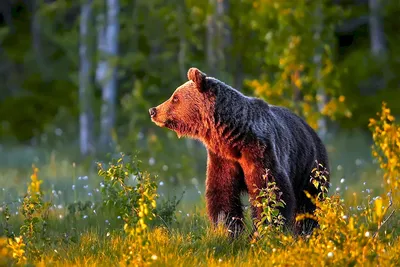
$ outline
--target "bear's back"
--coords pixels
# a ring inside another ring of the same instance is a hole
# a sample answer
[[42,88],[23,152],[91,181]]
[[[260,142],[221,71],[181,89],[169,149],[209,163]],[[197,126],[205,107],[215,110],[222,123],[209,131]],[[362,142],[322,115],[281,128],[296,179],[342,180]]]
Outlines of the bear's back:
[[269,105],[269,109],[267,119],[268,120],[267,127],[274,128],[274,130],[266,129],[268,139],[273,139],[274,141],[281,149],[279,153],[291,159],[286,168],[292,169],[292,172],[297,172],[301,169],[307,172],[312,170],[310,164],[314,165],[316,160],[328,169],[329,169],[327,153],[323,143],[313,128],[308,125],[304,119],[284,107]]

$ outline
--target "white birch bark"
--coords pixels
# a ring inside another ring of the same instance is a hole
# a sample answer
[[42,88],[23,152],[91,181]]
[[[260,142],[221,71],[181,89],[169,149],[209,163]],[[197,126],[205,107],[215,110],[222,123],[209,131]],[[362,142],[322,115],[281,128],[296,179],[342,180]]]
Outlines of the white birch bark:
[[[215,76],[219,76],[223,72],[233,72],[233,66],[229,66],[227,59],[230,58],[229,52],[229,48],[232,43],[231,30],[227,21],[227,14],[230,8],[229,1],[225,0],[209,0],[209,4],[211,8],[211,11],[207,18],[207,60],[208,70],[211,75]],[[226,77],[219,77],[222,79],[226,80]]]
[[93,143],[93,124],[92,99],[92,95],[91,72],[92,68],[89,44],[89,36],[90,22],[92,14],[92,0],[86,0],[81,6],[80,29],[80,41],[79,52],[80,60],[79,83],[79,90],[80,112],[79,122],[80,126],[80,151],[83,156],[87,155],[93,152],[94,148]]
[[100,56],[96,72],[96,79],[102,90],[102,100],[100,124],[100,138],[99,142],[102,149],[107,150],[113,146],[113,142],[111,133],[115,126],[116,108],[117,82],[117,69],[115,64],[118,53],[118,46],[119,24],[118,20],[119,8],[119,0],[106,0],[106,10],[103,14],[99,14],[97,18],[98,28],[98,48]]
[[374,56],[380,56],[386,52],[386,42],[384,33],[383,20],[381,15],[382,9],[381,0],[369,0],[369,4],[370,14],[369,19],[370,35],[371,51]]
[[211,74],[210,75],[214,76],[218,76],[216,72],[218,68],[217,64],[218,58],[217,60],[216,43],[217,28],[216,24],[215,11],[216,0],[209,0],[209,4],[212,8],[211,9],[211,13],[207,15],[207,19],[206,46],[207,51],[206,54],[206,59],[208,68],[207,72]]
[[322,33],[324,25],[323,22],[323,13],[322,1],[319,2],[314,12],[316,26],[315,24],[314,41],[316,43],[316,47],[314,56],[313,61],[315,65],[315,79],[317,86],[317,102],[318,110],[320,114],[320,117],[318,121],[318,131],[319,135],[322,139],[326,139],[327,129],[327,121],[326,116],[322,115],[322,111],[324,107],[328,101],[328,98],[323,84],[322,69],[323,45],[322,40]]

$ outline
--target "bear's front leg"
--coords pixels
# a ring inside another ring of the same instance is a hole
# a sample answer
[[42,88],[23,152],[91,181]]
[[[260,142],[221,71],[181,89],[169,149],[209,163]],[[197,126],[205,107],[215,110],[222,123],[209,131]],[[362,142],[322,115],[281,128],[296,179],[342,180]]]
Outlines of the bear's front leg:
[[238,235],[244,228],[243,217],[243,210],[240,195],[245,186],[243,171],[238,163],[230,160],[219,157],[214,153],[208,150],[206,189],[206,200],[208,216],[214,225],[222,222],[227,225],[230,233],[234,236]]

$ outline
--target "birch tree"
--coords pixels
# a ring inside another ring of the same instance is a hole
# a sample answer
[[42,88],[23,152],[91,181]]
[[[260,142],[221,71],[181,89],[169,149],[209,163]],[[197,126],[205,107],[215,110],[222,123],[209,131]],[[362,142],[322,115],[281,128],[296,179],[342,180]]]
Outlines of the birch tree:
[[92,0],[85,0],[81,6],[80,29],[80,43],[79,52],[80,60],[79,83],[80,118],[79,116],[80,128],[80,151],[83,156],[90,154],[94,151],[93,138],[93,122],[92,99],[93,94],[91,80],[92,67],[90,45],[89,46],[90,27],[92,15]]
[[[315,65],[315,75],[316,93],[316,97],[318,110],[322,115],[325,106],[328,102],[328,97],[325,91],[324,86],[322,74],[322,61],[324,50],[324,44],[321,37],[322,35],[324,24],[324,17],[322,5],[323,4],[320,0],[316,5],[314,12],[315,29],[314,36],[315,46],[315,50],[313,58],[313,62]],[[321,116],[318,120],[318,132],[321,138],[324,139],[327,133],[327,120],[325,116]]]
[[119,0],[106,0],[105,9],[103,13],[101,10],[97,17],[98,41],[98,46],[99,60],[96,72],[96,80],[101,88],[102,94],[102,99],[100,125],[100,134],[99,145],[104,150],[108,150],[113,146],[112,133],[115,126],[116,108],[117,82],[117,75],[116,58],[118,54],[118,46],[119,24],[118,20],[119,8]]
[[178,6],[178,12],[177,17],[178,15],[179,31],[179,44],[178,61],[180,76],[182,81],[185,81],[186,79],[187,68],[185,64],[187,46],[187,42],[185,34],[185,30],[184,11],[184,4],[179,1]]
[[227,67],[226,62],[228,48],[231,43],[231,33],[228,24],[226,23],[226,19],[227,13],[229,9],[229,2],[226,0],[209,0],[210,11],[207,17],[207,34],[206,38],[207,44],[207,52],[206,59],[208,67],[209,73],[212,75],[221,77],[223,79],[220,72],[226,70]]
[[228,72],[232,72],[229,60],[230,56],[230,50],[232,43],[232,36],[230,27],[228,22],[228,18],[229,14],[230,4],[229,0],[218,0],[216,8],[217,14],[217,21],[218,35],[220,46],[220,52],[221,64],[222,62],[221,68]]
[[46,63],[46,56],[44,52],[43,54],[43,49],[41,27],[42,27],[40,19],[40,12],[41,2],[37,0],[32,0],[28,2],[31,14],[31,27],[32,45],[35,56],[35,60],[39,69],[41,73],[44,77],[49,77],[48,69]]
[[216,72],[218,68],[217,65],[218,60],[217,56],[216,47],[217,49],[216,40],[216,20],[214,8],[216,0],[209,0],[209,4],[212,8],[208,16],[207,17],[207,30],[206,43],[207,41],[206,47],[207,51],[206,52],[206,58],[208,69],[208,71],[211,75],[218,76]]
[[381,15],[382,9],[382,5],[381,0],[369,0],[369,6],[370,14],[369,19],[370,35],[371,51],[374,56],[377,57],[383,54],[385,54],[386,50],[386,42],[384,32],[383,19]]

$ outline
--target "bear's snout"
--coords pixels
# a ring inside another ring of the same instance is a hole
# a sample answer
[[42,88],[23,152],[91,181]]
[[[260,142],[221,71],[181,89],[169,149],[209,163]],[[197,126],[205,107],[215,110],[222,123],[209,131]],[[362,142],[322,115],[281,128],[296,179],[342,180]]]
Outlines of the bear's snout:
[[153,107],[149,109],[149,114],[152,122],[154,122],[157,126],[162,127],[166,126],[165,125],[166,118],[165,114],[166,115],[163,111],[162,107],[158,106],[157,107]]
[[150,108],[149,111],[149,113],[151,118],[155,117],[157,112],[156,113],[156,108],[152,107],[154,108]]

